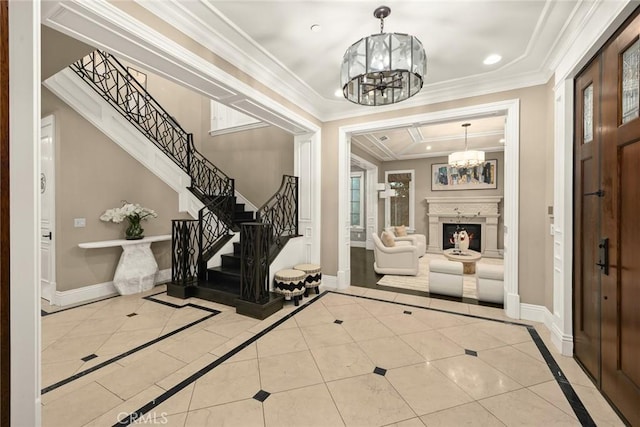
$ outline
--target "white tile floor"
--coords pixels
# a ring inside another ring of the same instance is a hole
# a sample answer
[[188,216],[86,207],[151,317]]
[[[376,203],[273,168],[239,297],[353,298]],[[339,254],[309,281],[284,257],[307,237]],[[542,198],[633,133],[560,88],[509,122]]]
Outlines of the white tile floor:
[[[304,300],[305,307],[286,319],[297,308],[290,304],[264,322],[238,315],[229,307],[195,299],[184,301],[158,294],[157,299],[181,305],[191,302],[221,313],[201,321],[213,313],[196,307],[174,308],[141,298],[164,290],[160,286],[146,294],[118,297],[43,317],[42,386],[47,387],[183,326],[180,332],[43,394],[43,426],[111,426],[146,405],[147,409],[137,423],[177,426],[368,426],[551,425],[581,425],[526,328],[458,314],[462,313],[504,320],[503,310],[355,287],[344,293],[329,292],[316,300],[316,295]],[[573,360],[559,355],[549,341],[549,333],[543,325],[534,325],[597,425],[624,425]],[[262,402],[254,397],[261,389],[269,393]],[[261,335],[266,328],[282,320],[281,324]],[[93,354],[98,356],[86,362],[80,359]],[[430,308],[456,311],[447,314]],[[477,351],[477,356],[466,354],[465,350]]]

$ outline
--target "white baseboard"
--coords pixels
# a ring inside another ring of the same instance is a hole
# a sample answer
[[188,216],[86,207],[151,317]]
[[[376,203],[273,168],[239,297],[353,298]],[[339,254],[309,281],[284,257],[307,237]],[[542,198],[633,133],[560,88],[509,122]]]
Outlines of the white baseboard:
[[[114,285],[113,281],[91,285],[65,291],[56,291],[52,298],[51,305],[62,306],[66,306],[78,304],[118,294],[118,292]],[[156,278],[156,284],[166,283],[171,280],[171,269],[166,269],[158,271]]]
[[522,303],[520,305],[520,318],[523,320],[536,321],[534,322],[544,323],[547,328],[550,328],[547,318],[551,318],[551,314],[545,306]]
[[333,289],[334,290],[338,288],[338,280],[336,276],[331,276],[323,274],[322,277],[322,282],[323,288],[329,289]]
[[355,247],[366,248],[366,241],[353,241],[353,239],[350,243],[351,248],[352,247]]

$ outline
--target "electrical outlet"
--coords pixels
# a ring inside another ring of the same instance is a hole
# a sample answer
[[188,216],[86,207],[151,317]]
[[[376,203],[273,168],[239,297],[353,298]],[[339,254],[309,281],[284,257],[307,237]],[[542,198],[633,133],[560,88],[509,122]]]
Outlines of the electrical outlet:
[[553,237],[555,231],[554,224],[550,224],[550,233]]
[[81,228],[86,227],[86,219],[84,218],[74,218],[74,227],[77,228]]

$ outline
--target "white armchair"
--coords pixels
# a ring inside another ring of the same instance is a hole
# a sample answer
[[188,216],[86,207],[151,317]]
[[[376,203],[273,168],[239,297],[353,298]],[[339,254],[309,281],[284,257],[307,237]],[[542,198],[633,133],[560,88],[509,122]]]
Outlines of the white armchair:
[[504,304],[504,286],[503,282],[504,278],[504,267],[501,265],[476,264],[476,285],[478,297],[478,300],[496,303]]
[[406,275],[417,275],[419,270],[418,263],[419,254],[417,247],[412,245],[407,241],[402,241],[396,242],[395,246],[388,247],[384,245],[376,233],[372,233],[374,244],[374,269],[376,273],[381,274]]
[[462,297],[463,293],[463,266],[462,262],[434,259],[429,262],[429,293],[447,295],[457,297]]
[[395,227],[388,227],[384,229],[393,235],[396,242],[407,241],[418,248],[419,257],[422,257],[426,252],[426,236],[422,234],[409,234],[406,236],[397,236],[395,233]]

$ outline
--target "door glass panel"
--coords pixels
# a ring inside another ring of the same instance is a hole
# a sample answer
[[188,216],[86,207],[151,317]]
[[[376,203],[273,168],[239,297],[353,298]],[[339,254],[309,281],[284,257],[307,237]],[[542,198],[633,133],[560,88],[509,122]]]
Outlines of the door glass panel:
[[625,51],[622,56],[622,95],[621,99],[622,123],[626,123],[638,117],[639,113],[640,89],[640,40],[638,40]]
[[410,210],[412,207],[412,202],[410,198],[410,189],[412,177],[411,173],[394,173],[388,175],[388,182],[391,190],[389,199],[390,203],[390,218],[389,225],[394,226],[399,226],[403,225],[411,227],[410,218]]
[[593,139],[593,84],[589,84],[585,89],[583,93],[583,143],[590,143]]

